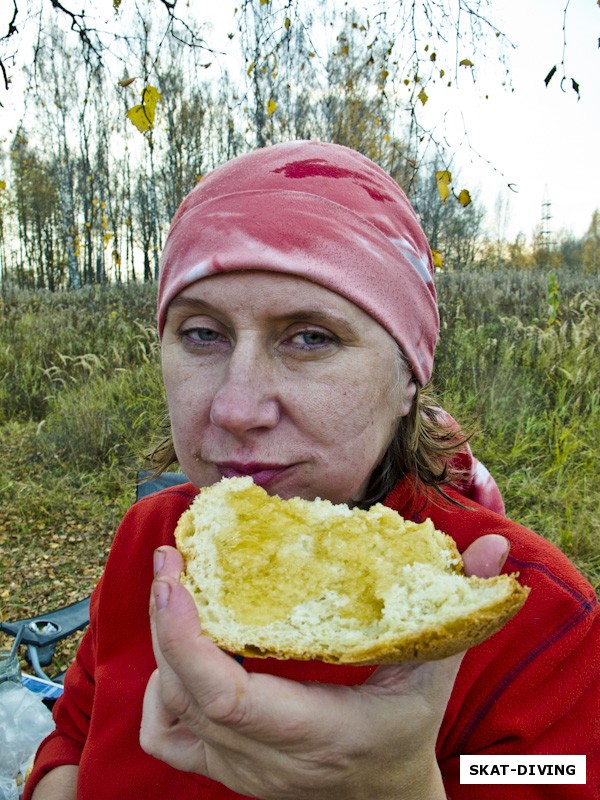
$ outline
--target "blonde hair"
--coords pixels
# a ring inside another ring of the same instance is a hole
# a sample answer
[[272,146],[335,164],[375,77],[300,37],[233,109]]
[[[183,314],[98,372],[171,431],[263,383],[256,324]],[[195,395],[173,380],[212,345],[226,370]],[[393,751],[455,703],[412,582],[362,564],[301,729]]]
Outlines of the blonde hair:
[[394,436],[384,456],[373,472],[364,500],[359,504],[365,507],[383,501],[402,477],[409,476],[413,478],[415,491],[431,489],[438,494],[448,499],[443,486],[456,486],[466,477],[465,472],[454,462],[454,458],[465,449],[469,436],[464,434],[448,416],[441,413],[430,385],[423,387],[417,386],[414,400],[408,415],[400,419]]

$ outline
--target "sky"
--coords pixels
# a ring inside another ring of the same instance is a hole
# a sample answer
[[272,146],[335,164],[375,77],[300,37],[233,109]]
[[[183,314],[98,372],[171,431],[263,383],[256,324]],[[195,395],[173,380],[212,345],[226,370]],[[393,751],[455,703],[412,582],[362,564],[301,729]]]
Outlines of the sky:
[[[529,239],[541,222],[543,203],[553,237],[567,231],[580,238],[588,229],[594,210],[600,208],[600,168],[597,154],[600,124],[600,7],[595,0],[490,0],[489,15],[515,46],[508,54],[511,87],[501,87],[501,70],[493,58],[475,60],[475,83],[469,70],[464,70],[457,88],[432,90],[423,113],[426,121],[442,130],[450,145],[450,167],[460,181],[455,190],[466,188],[488,211],[486,222],[490,235],[513,239],[521,232]],[[220,0],[219,4],[206,4],[207,14],[218,14],[213,21],[216,47],[227,47],[227,33],[231,32],[235,0]],[[17,109],[20,95],[17,79],[8,96],[2,96],[6,107],[0,110],[0,139],[6,136]],[[564,9],[567,4],[565,71],[567,78],[561,91]],[[9,4],[0,2],[0,31],[6,28],[5,19]],[[543,80],[555,63],[559,69],[547,88]],[[580,84],[580,100],[570,85],[571,76]],[[113,0],[99,0],[110,8]]]
[[[518,47],[511,52],[509,61],[514,91],[492,91],[488,100],[475,97],[463,98],[466,126],[473,149],[489,160],[493,168],[465,154],[461,173],[466,181],[475,182],[478,193],[491,213],[508,202],[507,232],[512,239],[521,231],[529,236],[535,226],[540,224],[543,203],[548,202],[546,209],[551,215],[549,226],[555,236],[565,229],[580,237],[588,230],[594,209],[600,209],[599,131],[600,127],[600,9],[595,0],[570,0],[566,18],[566,40],[565,71],[569,80],[560,85],[563,44],[563,20],[564,0],[502,0],[493,6],[500,10],[495,18],[501,28]],[[555,63],[559,69],[546,88],[544,79]],[[580,100],[571,87],[571,76],[580,83]],[[497,219],[506,215],[491,214],[490,227],[497,226]],[[511,183],[516,191],[506,189]],[[481,175],[477,180],[472,171]]]

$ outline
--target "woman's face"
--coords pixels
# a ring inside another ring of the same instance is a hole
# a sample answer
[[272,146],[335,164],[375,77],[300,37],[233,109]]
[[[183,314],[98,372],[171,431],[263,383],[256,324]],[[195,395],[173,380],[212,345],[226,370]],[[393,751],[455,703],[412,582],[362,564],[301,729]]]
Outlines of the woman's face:
[[398,357],[397,346],[389,334],[365,312],[338,294],[298,277],[256,271],[216,274],[190,285],[170,303],[162,344],[162,362],[175,448],[181,468],[197,487],[209,485],[225,477],[248,475],[271,494],[352,503],[363,498],[370,475],[388,447],[400,417],[408,413],[416,390],[410,374]]

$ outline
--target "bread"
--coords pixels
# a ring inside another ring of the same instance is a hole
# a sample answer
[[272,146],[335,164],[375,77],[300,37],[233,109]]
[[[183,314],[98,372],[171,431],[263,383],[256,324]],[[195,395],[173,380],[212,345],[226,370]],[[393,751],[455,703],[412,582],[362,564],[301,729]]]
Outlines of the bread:
[[226,479],[201,491],[179,522],[174,536],[186,567],[181,579],[196,601],[204,634],[227,651],[247,656],[284,658],[352,664],[384,663],[442,658],[476,645],[501,628],[521,607],[529,591],[508,574],[489,579],[463,576],[461,558],[452,538],[436,530],[430,520],[413,524],[379,503],[366,512],[318,499],[311,501],[271,497],[249,477]]

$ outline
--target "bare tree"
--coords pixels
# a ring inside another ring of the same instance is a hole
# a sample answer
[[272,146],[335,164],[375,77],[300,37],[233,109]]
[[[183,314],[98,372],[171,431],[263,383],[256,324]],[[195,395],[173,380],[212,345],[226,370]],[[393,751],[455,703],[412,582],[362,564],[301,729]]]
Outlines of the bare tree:
[[14,200],[17,218],[20,253],[16,268],[16,281],[18,285],[33,288],[47,288],[52,291],[61,284],[65,262],[60,240],[56,237],[59,197],[54,165],[32,147],[23,134],[17,134],[10,149],[14,179]]
[[[108,29],[98,22],[98,13],[92,2],[80,10],[81,6],[70,0],[6,0],[12,4],[5,31],[0,31],[0,73],[4,90],[8,90],[11,83],[11,69],[16,51],[10,52],[10,47],[16,48],[20,33],[27,17],[43,19],[48,11],[53,10],[63,29],[67,28],[80,45],[82,57],[91,68],[103,68],[106,54],[120,42],[127,41],[128,35],[126,30],[117,28]],[[156,7],[161,13],[164,26],[164,38],[172,38],[183,45],[210,53],[212,49],[198,33],[196,26],[177,13],[176,8],[178,0],[155,0]],[[113,0],[114,15],[118,18],[122,5],[126,8],[134,5],[130,0]]]
[[[91,0],[75,13],[71,0],[28,0],[37,25],[31,62],[27,113],[22,121],[23,145],[13,147],[11,201],[3,205],[1,226],[15,225],[22,240],[15,270],[23,281],[55,286],[129,279],[155,280],[164,233],[179,202],[205,171],[251,147],[292,138],[318,138],[341,142],[364,153],[387,169],[414,199],[434,247],[444,252],[447,267],[473,264],[481,215],[475,204],[466,209],[451,201],[442,204],[433,180],[434,162],[422,164],[423,154],[435,153],[441,168],[448,169],[443,136],[424,128],[420,115],[433,85],[474,77],[491,41],[497,43],[499,59],[511,47],[491,21],[491,0],[415,0],[368,6],[359,12],[349,4],[310,5],[299,0],[242,0],[230,38],[239,52],[227,62],[204,41],[196,10],[163,0],[149,0],[146,8],[129,0],[113,1],[118,21],[127,13],[128,24],[101,23]],[[145,98],[151,89],[158,104],[142,134],[126,117],[138,105],[146,115]],[[23,0],[13,0],[12,22],[0,44],[0,56],[16,38]],[[25,195],[26,163],[39,174],[39,189],[27,183],[27,190],[40,193],[36,200]],[[8,262],[4,254],[2,268],[5,277]]]

